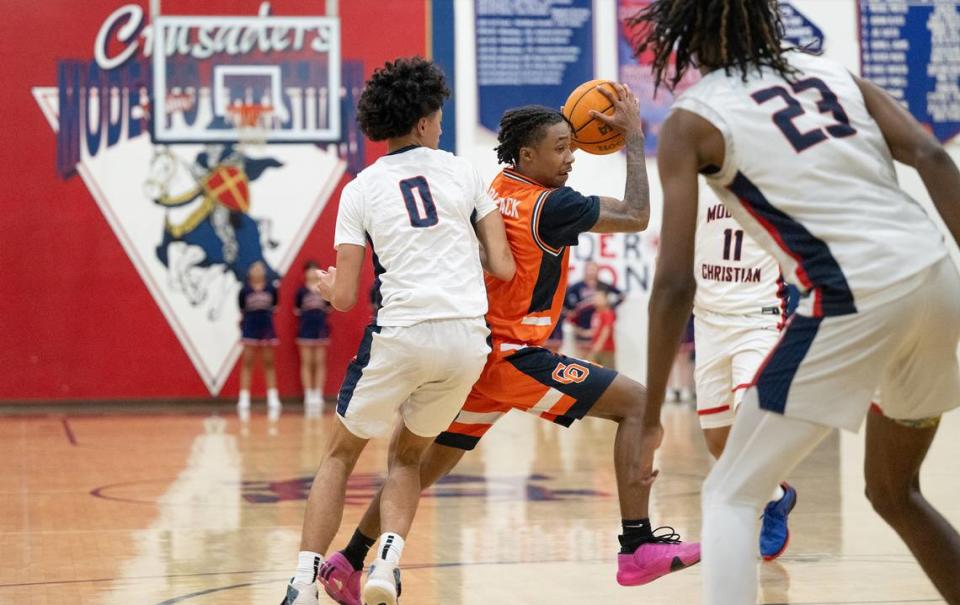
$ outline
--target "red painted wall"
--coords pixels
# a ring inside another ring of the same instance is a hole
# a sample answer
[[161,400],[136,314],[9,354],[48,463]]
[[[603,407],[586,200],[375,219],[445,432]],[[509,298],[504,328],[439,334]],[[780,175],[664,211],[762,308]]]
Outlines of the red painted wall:
[[[3,138],[0,152],[4,189],[0,196],[0,268],[4,293],[0,298],[0,401],[109,399],[206,398],[210,394],[80,177],[60,178],[56,171],[56,137],[30,92],[33,86],[56,86],[58,61],[65,59],[91,60],[95,36],[107,16],[123,4],[123,0],[50,0],[40,3],[7,3],[0,26]],[[340,2],[343,60],[362,60],[366,76],[377,66],[394,57],[425,53],[425,4],[418,0],[395,2]],[[314,257],[324,266],[334,261],[332,242],[339,187],[307,238],[281,287],[281,306],[275,318],[281,343],[277,351],[279,387],[283,396],[298,396],[300,392],[292,298],[299,284],[303,260]],[[369,309],[361,305],[351,313],[333,315],[327,393],[335,393],[369,316]],[[217,0],[202,3],[204,14],[256,14],[261,2]],[[272,2],[273,15],[323,14],[323,1],[282,0]],[[232,398],[237,390],[236,366],[220,394]],[[368,163],[383,153],[383,146],[366,144]],[[164,13],[178,12],[177,2],[163,0]],[[254,383],[254,395],[263,390],[261,378]],[[370,286],[368,269],[364,287]],[[352,176],[346,173],[340,187]],[[147,2],[140,4],[149,15]]]

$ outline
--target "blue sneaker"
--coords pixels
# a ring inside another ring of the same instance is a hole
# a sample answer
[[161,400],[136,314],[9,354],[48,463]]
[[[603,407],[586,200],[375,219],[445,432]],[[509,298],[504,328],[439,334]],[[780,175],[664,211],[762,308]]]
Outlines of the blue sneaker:
[[787,519],[797,502],[797,490],[785,482],[780,484],[784,491],[784,495],[779,501],[768,503],[763,513],[759,542],[760,552],[764,561],[771,561],[777,558],[786,550],[790,536]]

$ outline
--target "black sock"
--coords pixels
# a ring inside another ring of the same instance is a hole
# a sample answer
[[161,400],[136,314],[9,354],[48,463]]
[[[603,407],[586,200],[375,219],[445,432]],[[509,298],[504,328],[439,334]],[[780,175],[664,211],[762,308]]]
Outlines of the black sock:
[[652,528],[648,518],[633,520],[622,519],[623,534],[619,536],[619,541],[621,545],[621,554],[632,554],[639,546],[653,538]]
[[375,542],[375,538],[370,538],[361,533],[358,528],[354,533],[346,547],[340,551],[352,566],[356,570],[362,570],[365,558],[368,552]]

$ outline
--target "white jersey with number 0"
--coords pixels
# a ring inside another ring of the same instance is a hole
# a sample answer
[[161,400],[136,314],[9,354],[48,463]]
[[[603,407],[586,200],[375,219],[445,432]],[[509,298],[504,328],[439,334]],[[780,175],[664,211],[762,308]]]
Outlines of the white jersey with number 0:
[[380,281],[382,304],[376,319],[379,326],[407,326],[428,320],[481,317],[488,311],[478,243],[473,224],[497,208],[475,168],[465,160],[447,152],[423,147],[409,147],[381,157],[344,187],[341,197],[334,244],[372,245],[375,271]]
[[791,83],[768,68],[749,74],[745,83],[738,70],[711,72],[678,99],[674,106],[705,118],[721,132],[725,141],[725,164],[705,178],[743,229],[778,260],[786,279],[812,295],[802,300],[798,312],[810,316],[846,315],[881,305],[907,292],[921,272],[948,254],[940,232],[918,203],[899,188],[890,151],[878,126],[869,113],[859,87],[845,68],[835,62],[794,51],[786,56],[798,72]]
[[766,314],[771,316],[782,315],[785,311],[785,288],[777,261],[749,236],[720,202],[710,198],[703,198],[699,204],[695,251],[695,273],[697,288],[693,312],[698,315],[702,312],[731,315],[749,315]]

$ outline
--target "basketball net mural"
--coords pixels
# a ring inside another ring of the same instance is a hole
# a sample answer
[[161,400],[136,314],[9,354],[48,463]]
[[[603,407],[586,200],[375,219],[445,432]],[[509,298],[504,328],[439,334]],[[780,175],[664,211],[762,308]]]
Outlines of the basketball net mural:
[[354,97],[364,80],[360,64],[340,61],[339,19],[328,17],[274,17],[267,1],[254,16],[148,16],[139,4],[118,7],[91,37],[91,60],[61,60],[56,85],[33,87],[33,96],[56,135],[57,171],[62,179],[81,178],[211,393],[218,394],[240,353],[237,296],[251,264],[262,260],[274,278],[286,273],[347,168],[356,173],[362,165],[362,138],[355,128]]

